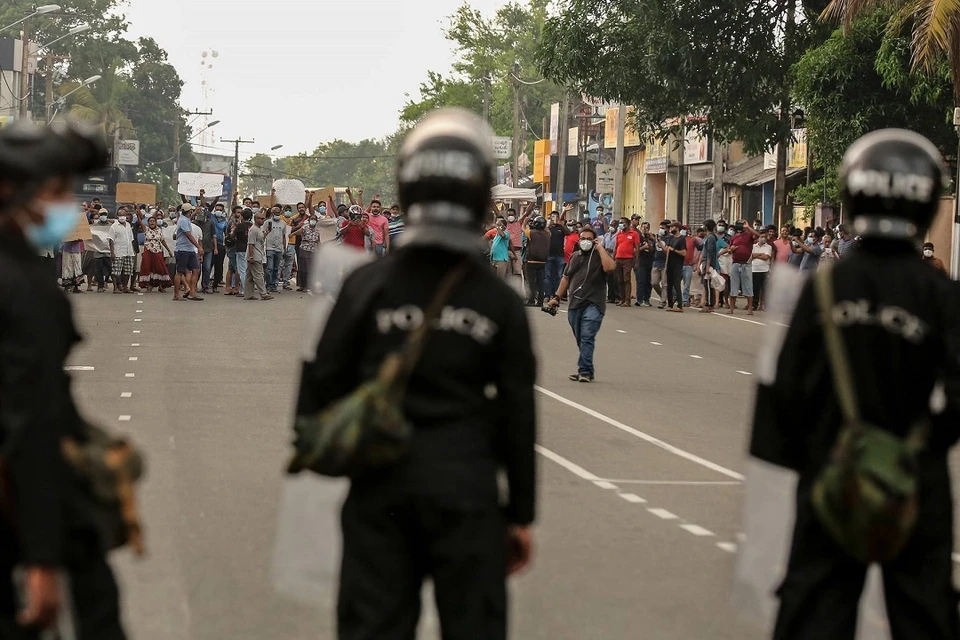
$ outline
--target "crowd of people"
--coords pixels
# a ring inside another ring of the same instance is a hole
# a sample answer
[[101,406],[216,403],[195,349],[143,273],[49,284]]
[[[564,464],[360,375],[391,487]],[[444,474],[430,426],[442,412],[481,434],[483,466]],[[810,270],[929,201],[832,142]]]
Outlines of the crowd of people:
[[264,206],[256,199],[234,196],[230,212],[218,196],[209,201],[202,190],[195,205],[182,195],[179,205],[120,203],[113,212],[104,207],[97,197],[80,205],[90,227],[88,239],[63,242],[56,257],[60,262],[60,283],[66,292],[111,291],[116,294],[172,290],[173,300],[203,301],[203,295],[222,293],[250,300],[269,300],[282,291],[310,292],[309,276],[314,255],[321,244],[335,241],[382,257],[403,233],[404,225],[398,204],[386,210],[377,196],[366,206],[360,189],[356,198],[349,188],[346,193],[350,204],[336,204],[331,196],[324,202],[313,203],[314,192],[306,191],[302,203]]
[[[589,228],[595,235],[598,247],[613,258],[617,267],[607,275],[606,302],[623,307],[652,307],[652,293],[659,297],[658,309],[679,313],[690,307],[707,314],[722,308],[732,315],[742,297],[747,315],[764,310],[767,279],[772,270],[783,264],[807,272],[850,256],[859,243],[848,225],[841,224],[832,229],[785,225],[780,228],[745,221],[709,220],[695,229],[679,221],[661,220],[655,233],[639,215],[615,220],[599,206],[596,218],[575,219],[574,204],[568,204],[545,219],[534,202],[525,204],[521,213],[511,207],[494,206],[493,223],[485,234],[492,268],[503,278],[522,278],[524,295],[529,306],[543,306],[558,290],[563,273],[576,253],[582,230]],[[936,257],[933,243],[923,244],[923,261],[946,274],[944,263]]]

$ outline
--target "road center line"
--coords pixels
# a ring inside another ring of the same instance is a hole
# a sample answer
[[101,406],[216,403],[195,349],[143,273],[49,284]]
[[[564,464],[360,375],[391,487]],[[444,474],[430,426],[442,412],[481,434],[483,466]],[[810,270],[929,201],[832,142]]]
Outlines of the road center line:
[[748,376],[752,376],[753,374],[750,372],[742,370],[738,370],[737,373]]
[[71,366],[65,366],[63,371],[94,371],[96,367],[90,366],[73,365]]
[[696,536],[703,537],[716,535],[713,532],[706,529],[695,524],[683,524],[681,528]]
[[645,499],[641,497],[631,493],[621,493],[623,494],[618,494],[621,498],[631,503],[640,504],[646,503]]
[[718,542],[716,546],[722,550],[726,551],[730,553],[735,553],[737,550],[737,546],[735,543],[727,542]]
[[660,508],[647,508],[648,512],[662,519],[667,520],[674,520],[678,519],[678,516],[664,509]]
[[626,334],[627,332],[623,330],[617,329],[616,332],[622,334]]
[[653,341],[651,341],[650,344],[656,346],[663,346],[662,343]]
[[[561,396],[538,385],[534,388],[541,393],[557,401],[567,405],[623,431],[639,438],[678,456],[733,479],[741,481],[746,480],[744,475],[681,449],[662,440],[613,419],[585,406]],[[589,478],[593,480],[599,478]]]
[[607,481],[597,480],[593,482],[597,486],[602,489],[609,490],[617,490],[617,486]]
[[766,323],[761,322],[744,318],[741,318],[727,314],[717,313],[712,313],[713,317],[718,317],[726,319],[735,320],[761,326],[766,326]]
[[703,359],[703,356],[691,354],[690,357],[694,359]]

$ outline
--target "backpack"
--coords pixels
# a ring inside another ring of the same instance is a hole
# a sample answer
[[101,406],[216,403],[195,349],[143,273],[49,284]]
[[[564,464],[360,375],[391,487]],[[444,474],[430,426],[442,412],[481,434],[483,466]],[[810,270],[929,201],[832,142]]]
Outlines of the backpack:
[[827,463],[814,480],[812,496],[814,511],[824,528],[847,553],[866,564],[889,561],[897,556],[912,534],[918,511],[918,454],[926,444],[928,424],[925,420],[915,424],[905,438],[863,421],[859,414],[852,376],[840,329],[833,315],[834,297],[831,266],[825,265],[817,272],[814,286],[824,331],[825,343],[837,398],[843,417],[841,429]]

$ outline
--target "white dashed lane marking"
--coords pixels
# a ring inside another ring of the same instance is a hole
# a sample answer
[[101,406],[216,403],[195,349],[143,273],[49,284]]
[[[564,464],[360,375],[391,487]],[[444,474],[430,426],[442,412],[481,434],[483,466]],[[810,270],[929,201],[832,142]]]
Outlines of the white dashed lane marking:
[[689,357],[695,359],[702,360],[703,358],[703,356],[691,354]]
[[132,342],[131,347],[139,347],[141,346],[140,343],[133,343]]
[[660,508],[648,508],[647,510],[652,514],[662,519],[667,520],[673,520],[678,519],[678,516],[667,510]]
[[595,485],[602,489],[609,490],[615,490],[617,489],[616,485],[606,481],[598,481],[594,481]]
[[738,370],[737,373],[748,376],[752,376],[753,374],[750,372],[742,370]]
[[120,396],[122,398],[131,398],[132,396],[132,392],[122,392]]
[[636,504],[642,504],[648,502],[643,498],[631,493],[622,493],[617,495],[628,502]]
[[143,311],[141,310],[136,310],[136,313],[143,313]]
[[138,357],[129,357],[128,360],[132,362],[133,361],[138,361]]
[[141,322],[141,319],[140,318],[136,318],[135,320],[134,318],[134,322]]
[[122,415],[118,417],[118,420],[124,422],[132,420],[130,415]]
[[762,326],[766,326],[766,323],[739,317],[723,313],[711,313],[712,316],[731,320],[735,320],[752,324]]
[[683,524],[681,528],[696,536],[701,537],[715,536],[713,532],[694,524]]
[[139,330],[135,330],[134,329],[133,334],[139,334],[142,332]]
[[736,553],[737,549],[736,543],[726,542],[718,542],[716,546],[722,550],[726,551],[730,553]]
[[662,343],[653,341],[651,341],[650,344],[656,346],[663,346]]
[[126,373],[125,376],[127,378],[133,378],[135,377],[135,373]]
[[71,366],[65,366],[64,369],[66,371],[94,371],[96,367],[90,366],[73,365]]

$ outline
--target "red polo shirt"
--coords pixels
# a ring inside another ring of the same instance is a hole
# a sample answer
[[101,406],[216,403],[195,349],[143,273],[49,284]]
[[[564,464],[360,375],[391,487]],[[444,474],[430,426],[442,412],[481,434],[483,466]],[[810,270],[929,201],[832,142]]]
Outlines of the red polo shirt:
[[623,231],[619,231],[616,237],[616,246],[614,258],[618,259],[632,259],[636,255],[636,251],[641,243],[640,235],[634,230],[630,229]]

